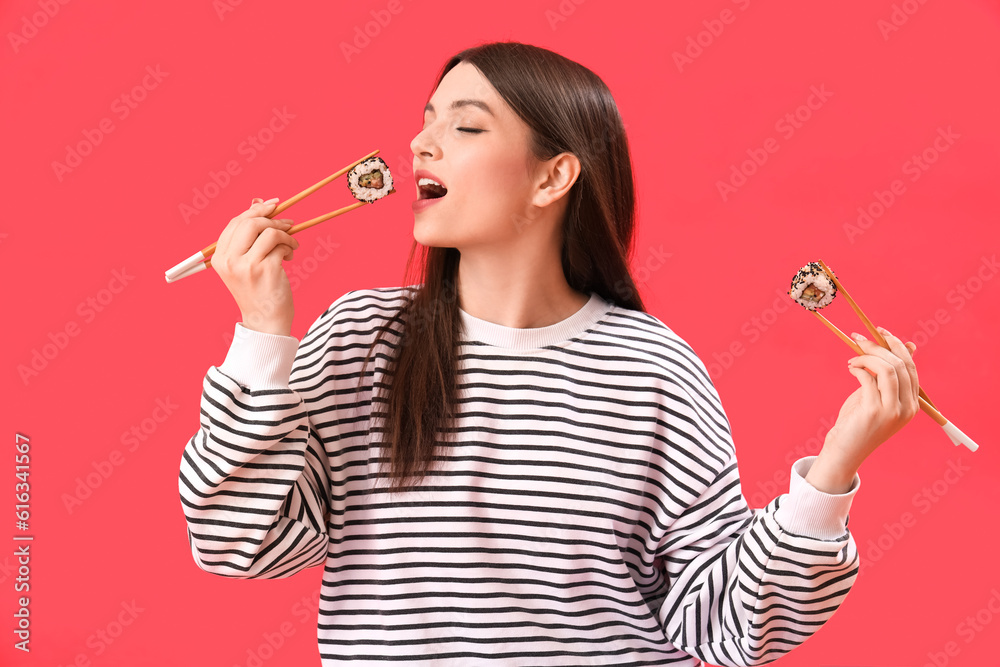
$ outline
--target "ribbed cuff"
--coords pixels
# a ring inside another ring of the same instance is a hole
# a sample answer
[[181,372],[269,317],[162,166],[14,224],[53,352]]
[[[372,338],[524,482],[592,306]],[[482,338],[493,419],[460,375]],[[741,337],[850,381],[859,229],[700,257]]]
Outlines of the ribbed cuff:
[[240,323],[236,323],[234,337],[224,362],[218,367],[219,371],[239,384],[252,390],[288,388],[292,367],[300,342],[296,337],[265,333],[246,328]]
[[846,532],[847,518],[855,495],[860,487],[860,477],[856,472],[849,491],[842,494],[831,494],[819,491],[804,479],[817,456],[808,456],[799,459],[792,466],[789,494],[775,512],[775,519],[787,532],[797,535],[825,540],[841,539]]

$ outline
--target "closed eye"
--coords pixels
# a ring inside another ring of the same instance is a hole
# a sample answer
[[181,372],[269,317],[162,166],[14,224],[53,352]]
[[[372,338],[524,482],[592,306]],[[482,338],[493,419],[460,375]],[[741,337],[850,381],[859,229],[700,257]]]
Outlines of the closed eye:
[[480,133],[485,131],[486,130],[470,128],[465,128],[459,127],[458,130],[463,132],[474,133]]

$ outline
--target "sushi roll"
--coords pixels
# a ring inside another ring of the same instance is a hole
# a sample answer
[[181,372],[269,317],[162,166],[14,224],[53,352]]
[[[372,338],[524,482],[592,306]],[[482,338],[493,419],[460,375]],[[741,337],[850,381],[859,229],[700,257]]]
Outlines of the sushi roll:
[[348,186],[353,196],[360,201],[372,202],[394,192],[392,177],[386,164],[380,157],[372,157],[361,162],[350,171],[348,177]]
[[811,310],[821,309],[829,305],[835,298],[837,290],[836,285],[832,282],[819,263],[815,262],[810,262],[799,270],[791,282],[791,289],[787,292],[794,300],[805,308]]

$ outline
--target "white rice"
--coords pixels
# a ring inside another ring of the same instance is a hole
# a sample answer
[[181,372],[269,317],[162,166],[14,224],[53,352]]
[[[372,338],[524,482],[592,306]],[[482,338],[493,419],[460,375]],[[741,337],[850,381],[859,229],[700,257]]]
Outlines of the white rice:
[[[788,293],[797,303],[810,310],[816,310],[828,306],[835,299],[837,288],[817,262],[811,262],[801,268],[792,281],[791,288]],[[816,290],[822,292],[823,296],[817,300],[808,295],[804,297],[803,293],[809,286],[815,286]]]
[[[356,165],[348,174],[348,186],[352,194],[356,199],[370,203],[390,193],[393,189],[393,180],[385,162],[380,157],[372,157]],[[363,187],[359,185],[360,177],[376,170],[381,171],[383,178],[383,187],[379,188]]]

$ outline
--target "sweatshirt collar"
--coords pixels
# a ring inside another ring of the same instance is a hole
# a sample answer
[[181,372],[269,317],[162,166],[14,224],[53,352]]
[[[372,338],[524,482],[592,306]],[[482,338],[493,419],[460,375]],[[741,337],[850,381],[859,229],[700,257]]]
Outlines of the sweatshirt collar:
[[549,326],[530,328],[521,328],[509,327],[475,317],[460,308],[460,314],[466,337],[471,340],[477,340],[496,347],[524,350],[540,348],[564,342],[583,333],[609,311],[613,305],[595,292],[590,292],[590,298],[579,310],[567,318]]

